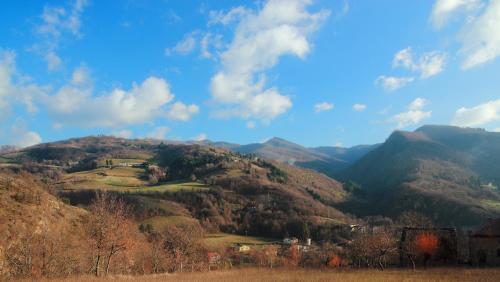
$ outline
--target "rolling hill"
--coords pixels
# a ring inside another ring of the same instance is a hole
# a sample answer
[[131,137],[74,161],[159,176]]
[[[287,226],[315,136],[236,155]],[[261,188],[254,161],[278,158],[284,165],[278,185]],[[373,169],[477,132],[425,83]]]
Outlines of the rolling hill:
[[413,210],[424,213],[440,224],[475,225],[489,218],[500,215],[500,195],[498,188],[500,181],[500,134],[477,129],[462,128],[447,126],[424,126],[413,132],[396,131],[381,145],[367,154],[342,173],[340,179],[346,181],[350,180],[360,184],[365,194],[364,198],[352,200],[344,207],[359,215],[370,215],[379,214],[394,217],[404,211]]
[[85,206],[89,204],[96,190],[105,190],[119,195],[133,206],[136,220],[145,224],[184,220],[187,225],[194,220],[210,233],[219,232],[281,238],[285,233],[302,237],[304,223],[308,224],[311,233],[317,240],[333,238],[336,229],[356,220],[333,207],[348,197],[340,183],[322,174],[283,163],[265,160],[251,155],[245,155],[210,146],[188,143],[174,143],[151,140],[130,140],[102,136],[80,138],[39,145],[2,155],[0,159],[5,165],[17,167],[50,184],[62,198],[66,198],[71,204]]

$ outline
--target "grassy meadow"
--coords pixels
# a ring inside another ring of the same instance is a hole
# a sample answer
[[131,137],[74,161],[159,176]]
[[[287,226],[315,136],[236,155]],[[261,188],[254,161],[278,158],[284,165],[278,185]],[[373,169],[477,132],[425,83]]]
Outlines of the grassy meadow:
[[193,191],[208,190],[210,187],[202,183],[189,181],[177,181],[156,185],[149,185],[147,181],[142,176],[144,172],[143,168],[121,167],[115,167],[111,168],[101,167],[93,170],[80,172],[70,173],[66,175],[60,185],[67,184],[65,190],[107,190],[119,192],[134,193],[160,192]]
[[126,281],[189,281],[212,282],[230,282],[234,281],[249,282],[253,281],[262,282],[273,281],[318,282],[322,281],[365,282],[398,282],[403,281],[407,282],[418,281],[438,281],[442,282],[447,281],[474,281],[487,282],[500,281],[500,269],[496,268],[486,269],[452,268],[420,269],[415,271],[408,269],[390,269],[383,271],[365,269],[361,270],[315,270],[293,269],[266,269],[251,268],[247,269],[237,269],[226,271],[217,271],[207,272],[166,274],[143,276],[112,276],[105,278],[83,277],[64,280],[65,281],[105,281],[109,280]]

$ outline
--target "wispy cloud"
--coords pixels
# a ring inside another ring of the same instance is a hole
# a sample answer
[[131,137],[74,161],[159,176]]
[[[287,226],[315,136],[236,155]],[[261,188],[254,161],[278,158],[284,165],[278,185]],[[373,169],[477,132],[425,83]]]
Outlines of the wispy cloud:
[[81,25],[82,27],[81,17],[85,8],[88,4],[88,0],[75,0],[67,7],[45,5],[43,12],[40,17],[40,22],[35,28],[35,33],[39,36],[41,40],[33,45],[33,49],[42,56],[47,63],[47,68],[50,72],[61,68],[63,61],[57,53],[62,36],[70,35],[74,37],[81,37]]
[[334,108],[334,104],[333,103],[325,102],[321,102],[323,103],[319,103],[315,104],[314,109],[315,113],[319,113],[320,112],[332,110]]

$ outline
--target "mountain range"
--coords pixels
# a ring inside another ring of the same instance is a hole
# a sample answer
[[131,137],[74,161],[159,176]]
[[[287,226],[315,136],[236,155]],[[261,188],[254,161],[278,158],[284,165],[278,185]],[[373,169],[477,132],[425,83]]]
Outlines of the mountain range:
[[[52,185],[62,197],[67,197],[72,204],[87,204],[90,191],[105,189],[127,194],[126,198],[135,205],[142,220],[175,216],[199,220],[206,229],[277,237],[290,230],[300,236],[301,222],[308,222],[318,238],[327,238],[337,226],[352,223],[370,216],[383,216],[395,220],[404,212],[415,211],[425,215],[441,226],[475,226],[500,215],[500,134],[479,129],[429,125],[413,131],[394,131],[383,144],[355,146],[350,148],[332,147],[308,148],[280,138],[273,138],[265,142],[243,145],[225,142],[201,141],[130,140],[105,136],[78,138],[20,149],[10,148],[0,155],[0,167],[23,169]],[[125,168],[131,164],[148,163],[159,168],[160,174],[149,168]],[[161,193],[160,197],[149,192]]]

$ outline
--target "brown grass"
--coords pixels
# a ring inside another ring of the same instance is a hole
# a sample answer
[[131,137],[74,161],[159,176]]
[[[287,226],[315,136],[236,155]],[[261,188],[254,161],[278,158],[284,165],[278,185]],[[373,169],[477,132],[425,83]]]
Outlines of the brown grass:
[[66,280],[69,281],[103,281],[110,280],[133,281],[192,281],[209,282],[256,281],[260,282],[275,281],[342,281],[350,282],[365,281],[375,282],[382,281],[403,281],[407,282],[416,281],[479,281],[483,282],[496,281],[500,281],[500,268],[484,269],[452,268],[432,269],[423,270],[393,269],[383,271],[371,270],[311,270],[295,269],[291,270],[281,269],[273,270],[252,268],[254,269],[247,269],[224,271],[217,271],[197,273],[185,273],[167,274],[144,276],[115,276],[99,279],[91,277],[82,277]]

